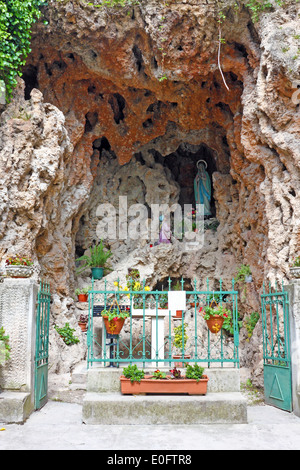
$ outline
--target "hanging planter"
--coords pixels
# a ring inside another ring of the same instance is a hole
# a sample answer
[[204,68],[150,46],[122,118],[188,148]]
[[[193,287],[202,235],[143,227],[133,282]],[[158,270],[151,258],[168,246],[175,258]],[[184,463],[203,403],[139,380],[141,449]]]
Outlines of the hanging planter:
[[214,334],[217,334],[221,329],[223,325],[225,318],[228,318],[231,314],[231,312],[221,305],[215,305],[214,303],[214,306],[208,306],[204,308],[204,320],[206,320],[207,325],[210,332]]
[[[106,330],[107,333],[113,335],[119,335],[123,327],[126,318],[130,315],[130,311],[122,311],[119,307],[118,302],[115,300],[109,310],[104,310],[101,312]],[[113,304],[115,303],[117,304],[117,308],[112,309]]]

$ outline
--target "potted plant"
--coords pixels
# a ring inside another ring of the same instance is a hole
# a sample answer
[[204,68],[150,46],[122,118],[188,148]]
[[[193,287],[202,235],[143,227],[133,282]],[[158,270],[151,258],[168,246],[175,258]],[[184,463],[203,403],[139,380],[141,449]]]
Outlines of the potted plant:
[[160,394],[177,394],[200,395],[205,395],[207,392],[208,377],[203,374],[204,369],[196,364],[193,366],[189,366],[185,377],[182,377],[180,372],[175,368],[170,371],[171,375],[167,375],[166,373],[159,370],[154,371],[153,375],[145,375],[143,370],[138,370],[136,366],[128,366],[132,369],[124,368],[123,374],[120,378],[121,390],[121,394],[145,394],[149,393]]
[[84,255],[76,259],[76,261],[84,261],[85,263],[82,267],[77,270],[78,275],[79,274],[88,268],[90,268],[92,272],[92,277],[97,280],[102,279],[104,273],[104,269],[111,269],[107,265],[107,260],[112,256],[112,252],[110,250],[106,250],[101,239],[100,244],[90,247],[90,256]]
[[30,277],[33,273],[33,262],[31,258],[18,256],[12,256],[14,257],[10,257],[6,260],[6,264],[5,268],[6,274],[8,277],[19,278],[26,278]]
[[111,310],[106,310],[106,309],[101,312],[101,314],[103,318],[106,330],[108,334],[117,335],[119,334],[124,324],[126,318],[129,317],[130,313],[129,311],[122,311],[115,308]]
[[229,318],[227,317],[231,316],[231,312],[227,309],[221,305],[217,305],[215,306],[208,306],[204,307],[204,313],[203,317],[207,324],[208,328],[211,332],[215,334],[219,332],[221,329],[223,325],[224,319]]
[[81,288],[77,288],[75,291],[75,295],[77,295],[78,301],[81,302],[87,302],[88,300],[88,292],[91,288],[91,286],[87,287]]
[[162,294],[160,294],[159,299],[159,308],[163,309],[167,309],[168,307],[168,294],[166,293]]
[[11,348],[9,345],[9,335],[6,335],[5,332],[4,327],[1,327],[0,330],[0,365],[3,365],[5,361],[9,360],[10,358],[10,354]]
[[78,324],[82,331],[82,332],[86,332],[87,331],[88,315],[86,314],[81,314],[79,319]]
[[290,271],[293,277],[298,278],[300,278],[300,256],[297,256],[293,261],[291,268],[290,266]]
[[[182,324],[174,328],[174,334],[173,343],[174,347],[178,350],[178,354],[174,355],[173,354],[173,359],[178,360],[182,359],[183,353],[184,355],[184,359],[190,359],[190,355],[185,355],[182,350],[188,339],[188,336],[186,332],[187,325],[185,322],[182,326]],[[184,363],[182,362],[176,362],[174,363],[175,367],[184,367]]]

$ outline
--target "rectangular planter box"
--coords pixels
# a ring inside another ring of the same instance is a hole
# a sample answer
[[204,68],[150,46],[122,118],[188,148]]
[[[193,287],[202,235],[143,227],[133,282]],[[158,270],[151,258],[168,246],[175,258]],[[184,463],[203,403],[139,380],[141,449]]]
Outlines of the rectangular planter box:
[[207,392],[207,385],[209,378],[203,374],[203,378],[198,381],[194,379],[152,379],[151,376],[143,379],[139,382],[132,382],[123,376],[120,377],[121,389],[122,394],[171,394],[205,395]]

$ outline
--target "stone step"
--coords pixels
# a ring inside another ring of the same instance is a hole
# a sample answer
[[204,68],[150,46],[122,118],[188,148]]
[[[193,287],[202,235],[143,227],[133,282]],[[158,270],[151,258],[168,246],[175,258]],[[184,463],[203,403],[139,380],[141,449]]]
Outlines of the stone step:
[[[93,367],[87,370],[87,383],[86,388],[88,392],[109,393],[115,393],[120,392],[120,377],[123,372],[123,368],[93,366]],[[238,368],[217,368],[206,368],[204,372],[209,377],[208,386],[208,393],[233,392],[240,392],[240,372]],[[163,371],[168,372],[170,368],[165,368],[160,366],[160,370]],[[144,369],[151,373],[156,369],[154,368]],[[180,369],[183,374],[184,376],[184,369]]]
[[179,424],[183,425],[204,424],[230,424],[247,423],[247,403],[245,398],[238,392],[209,393],[204,396],[174,395],[148,395],[144,396],[136,395],[121,395],[121,393],[102,393],[88,392],[83,399],[82,416],[83,423],[93,425],[158,425]]
[[33,406],[31,394],[26,392],[10,391],[4,391],[0,393],[0,423],[4,423],[7,424],[12,423],[23,424],[33,411]]

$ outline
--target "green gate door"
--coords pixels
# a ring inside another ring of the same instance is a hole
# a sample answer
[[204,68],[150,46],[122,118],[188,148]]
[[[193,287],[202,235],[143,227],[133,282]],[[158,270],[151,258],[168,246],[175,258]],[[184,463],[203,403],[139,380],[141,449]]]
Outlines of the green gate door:
[[35,370],[35,392],[34,396],[35,404],[35,410],[41,409],[46,403],[48,399],[48,356],[49,334],[50,298],[51,300],[50,288],[49,284],[42,282],[41,281],[39,289],[37,303],[36,339]]
[[292,411],[292,383],[289,328],[289,304],[288,293],[284,291],[283,285],[280,293],[276,288],[274,292],[269,285],[269,292],[265,293],[265,285],[261,297],[262,303],[262,317],[263,339],[264,375],[264,390],[266,403],[287,411]]

